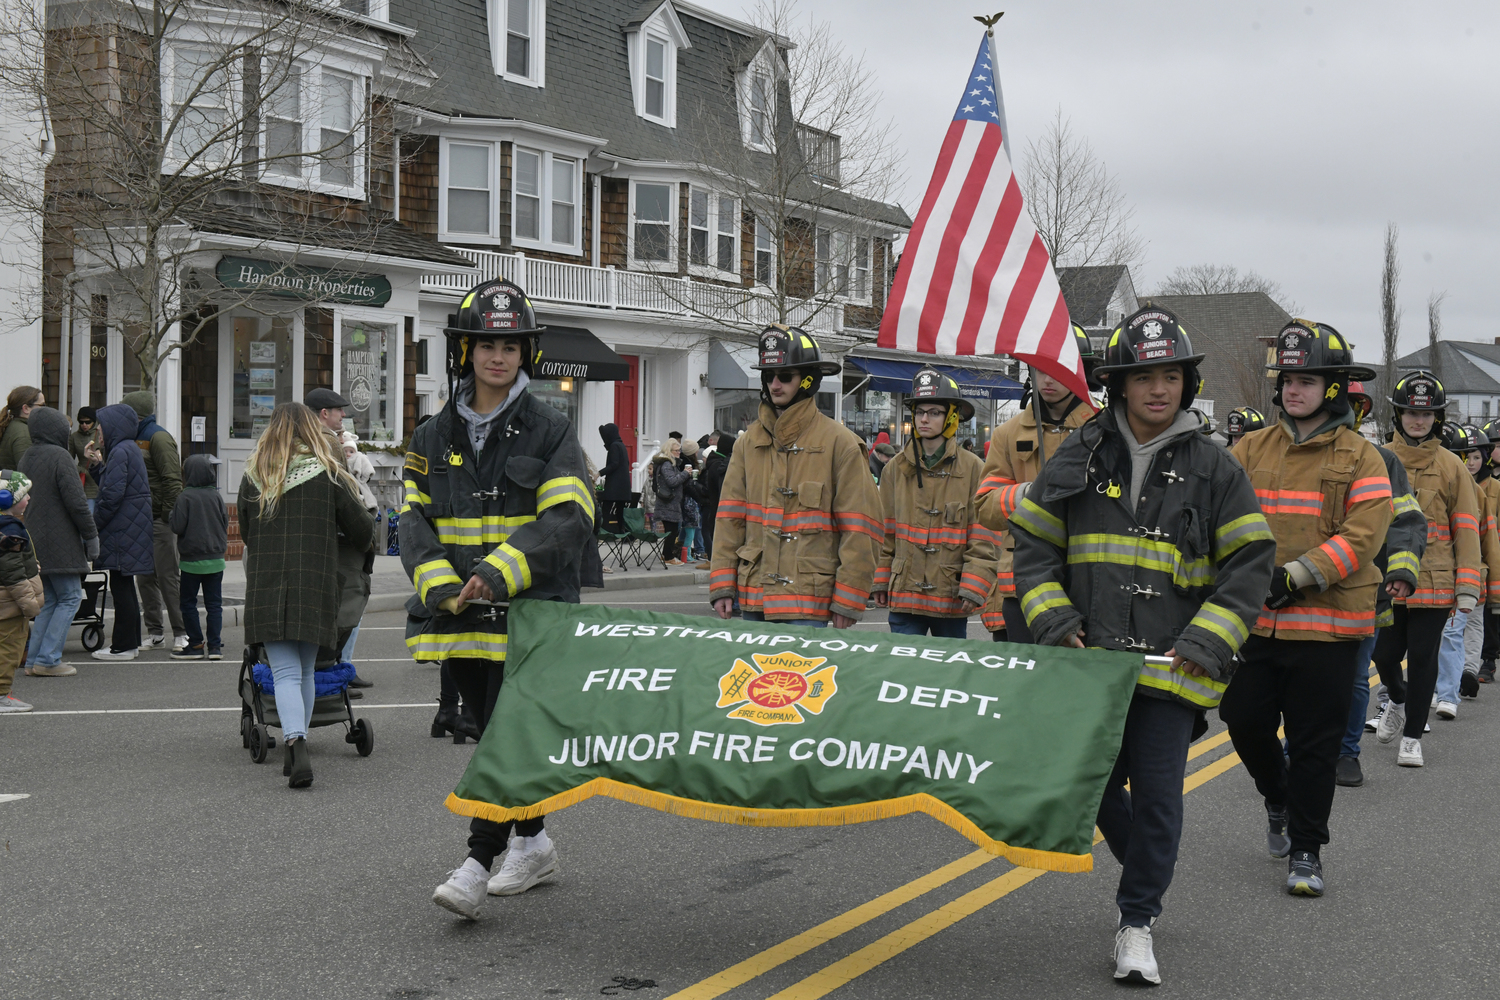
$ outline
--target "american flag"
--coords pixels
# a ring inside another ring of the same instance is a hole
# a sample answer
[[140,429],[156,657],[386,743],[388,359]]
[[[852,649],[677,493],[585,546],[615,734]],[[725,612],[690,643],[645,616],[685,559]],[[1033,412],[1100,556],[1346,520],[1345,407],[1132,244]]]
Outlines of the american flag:
[[1026,208],[1003,141],[1004,113],[994,75],[988,37],[984,37],[913,227],[908,237],[880,329],[878,346],[938,355],[1008,354],[1058,379],[1081,399],[1088,399],[1087,386],[1067,310],[1049,255]]

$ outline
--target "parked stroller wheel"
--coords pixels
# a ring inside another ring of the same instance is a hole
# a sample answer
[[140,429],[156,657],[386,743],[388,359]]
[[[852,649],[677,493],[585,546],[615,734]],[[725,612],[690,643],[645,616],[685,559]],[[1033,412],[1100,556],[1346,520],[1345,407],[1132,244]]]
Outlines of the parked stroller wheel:
[[373,750],[373,726],[368,720],[361,718],[356,720],[349,735],[350,741],[354,744],[359,755],[367,758]]
[[251,758],[257,764],[264,763],[268,756],[272,742],[268,731],[264,726],[256,724],[251,726],[249,733],[249,742],[248,747]]
[[248,710],[243,710],[241,717],[240,727],[242,738],[242,744],[245,749],[249,749],[250,745],[250,730],[253,723],[253,718]]
[[81,639],[84,650],[91,653],[101,648],[103,644],[104,634],[102,625],[96,623],[85,625],[82,630]]

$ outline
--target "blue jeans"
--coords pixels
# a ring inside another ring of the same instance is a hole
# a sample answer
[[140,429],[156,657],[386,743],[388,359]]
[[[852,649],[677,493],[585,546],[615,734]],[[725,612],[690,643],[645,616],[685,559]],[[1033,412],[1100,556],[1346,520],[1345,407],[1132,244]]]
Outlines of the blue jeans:
[[1444,629],[1438,656],[1438,677],[1435,691],[1437,699],[1455,704],[1459,702],[1459,685],[1465,662],[1464,636],[1469,617],[1474,614],[1484,614],[1482,607],[1466,614],[1456,612],[1449,617]]
[[356,625],[353,629],[349,637],[340,653],[339,662],[353,663],[353,657],[360,626]]
[[[788,624],[818,628],[825,628],[829,626],[829,621],[803,619],[784,622]],[[763,612],[755,612],[744,609],[741,616],[744,621],[766,622]]]
[[895,634],[918,635],[931,635],[938,637],[962,639],[967,637],[967,618],[941,618],[891,610],[888,616],[890,631]]
[[56,666],[60,664],[67,634],[82,600],[81,577],[75,574],[42,575],[44,605],[34,621],[26,655],[26,666]]
[[1367,717],[1370,693],[1369,680],[1369,671],[1378,634],[1378,630],[1362,641],[1356,653],[1353,692],[1346,731],[1340,750],[1340,755],[1359,757],[1360,743]]
[[205,645],[205,635],[200,629],[196,598],[200,585],[202,589],[207,621],[207,648],[215,650],[221,649],[222,611],[222,587],[223,571],[212,574],[198,574],[182,570],[180,577],[179,590],[180,609],[190,647]]
[[689,562],[693,556],[696,543],[696,537],[699,530],[696,526],[682,526],[680,529],[680,544],[685,548]]
[[317,643],[300,641],[278,640],[264,643],[267,661],[273,675],[276,705],[285,741],[305,736],[312,717],[315,694],[315,666],[318,650]]

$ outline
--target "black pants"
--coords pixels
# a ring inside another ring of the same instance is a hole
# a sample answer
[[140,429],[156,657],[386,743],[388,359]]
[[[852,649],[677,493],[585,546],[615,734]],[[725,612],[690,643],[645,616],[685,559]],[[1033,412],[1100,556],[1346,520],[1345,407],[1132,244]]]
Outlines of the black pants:
[[702,509],[701,513],[699,530],[703,540],[702,545],[707,558],[712,560],[713,550],[714,524],[716,517],[716,510]]
[[1021,644],[1034,644],[1035,640],[1027,624],[1018,599],[1014,597],[1007,597],[1002,599],[1002,612],[1005,623],[1005,631],[1008,637],[1005,641]]
[[[481,735],[487,726],[503,681],[504,663],[470,659],[449,659],[446,663],[466,707],[473,710]],[[470,857],[489,870],[496,856],[505,851],[513,826],[518,836],[534,836],[544,829],[544,817],[500,823],[476,817],[471,820],[468,844]]]
[[[1316,856],[1329,839],[1328,822],[1335,791],[1335,768],[1347,722],[1359,641],[1293,641],[1252,635],[1241,649],[1242,662],[1222,699],[1220,710],[1235,749],[1268,805],[1285,806],[1289,814],[1288,830],[1293,851],[1310,851]],[[1276,731],[1284,723],[1290,767]]]
[[115,605],[115,616],[111,639],[111,652],[136,651],[141,644],[141,627],[140,606],[133,576],[114,570],[109,570],[110,589]]
[[1148,927],[1161,912],[1161,899],[1172,880],[1181,838],[1183,815],[1183,784],[1190,737],[1197,711],[1179,703],[1147,696],[1137,687],[1128,712],[1121,748],[1101,802],[1096,822],[1110,850],[1123,869],[1117,891],[1117,904],[1121,912],[1120,926]]
[[617,533],[624,533],[623,512],[626,502],[617,500],[605,501],[602,524],[605,529]]
[[[1374,654],[1374,661],[1392,702],[1405,706],[1406,718],[1403,736],[1421,740],[1437,683],[1439,651],[1443,632],[1450,614],[1449,609],[1411,609],[1403,605],[1393,605],[1394,624],[1380,630]],[[1402,677],[1401,662],[1404,657],[1406,661],[1406,679]]]
[[1500,616],[1486,613],[1484,619],[1484,639],[1481,654],[1481,661],[1493,661],[1500,657]]
[[679,550],[681,545],[679,537],[679,531],[680,521],[668,521],[664,520],[659,522],[666,533],[662,549],[662,557],[663,561],[679,558]]

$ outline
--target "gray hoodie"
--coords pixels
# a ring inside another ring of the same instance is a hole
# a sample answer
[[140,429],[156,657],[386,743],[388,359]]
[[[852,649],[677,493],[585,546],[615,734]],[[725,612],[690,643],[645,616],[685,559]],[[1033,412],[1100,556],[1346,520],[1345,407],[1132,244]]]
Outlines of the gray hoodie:
[[1121,412],[1117,413],[1117,422],[1123,440],[1129,450],[1132,466],[1129,495],[1130,509],[1134,511],[1138,506],[1145,479],[1154,457],[1163,447],[1187,433],[1200,433],[1200,423],[1197,417],[1189,410],[1179,410],[1173,422],[1167,429],[1145,444],[1137,443],[1121,406]]
[[88,549],[98,555],[98,531],[88,505],[75,460],[67,449],[70,430],[66,417],[54,408],[37,406],[30,415],[29,426],[32,443],[20,459],[20,471],[32,481],[31,498],[25,519],[43,575],[81,575],[89,572]]

